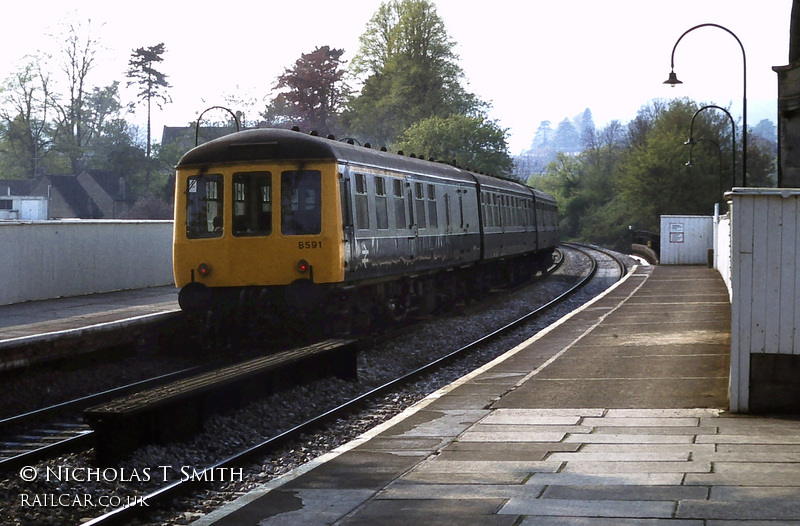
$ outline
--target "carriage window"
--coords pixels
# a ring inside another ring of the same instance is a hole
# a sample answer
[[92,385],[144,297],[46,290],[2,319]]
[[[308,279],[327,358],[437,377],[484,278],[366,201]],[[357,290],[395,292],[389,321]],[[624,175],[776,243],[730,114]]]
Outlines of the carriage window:
[[376,213],[377,229],[388,229],[388,217],[387,200],[385,183],[385,179],[382,177],[375,177],[375,199]]
[[403,187],[403,181],[396,178],[393,182],[393,193],[395,217],[395,228],[399,229],[403,229],[407,228],[408,224],[406,221],[405,206]]
[[418,228],[422,229],[426,228],[425,201],[425,196],[423,192],[423,183],[415,183],[415,204]]
[[270,172],[254,172],[250,173],[236,173],[233,177],[233,235],[238,236],[248,236],[269,235],[272,231],[272,180]]
[[429,184],[427,187],[428,207],[428,216],[429,224],[431,228],[438,228],[438,221],[437,208],[435,198],[435,187]]
[[312,235],[321,233],[321,172],[314,170],[304,170],[302,171],[286,171],[281,173],[281,233],[285,235]]
[[222,175],[215,174],[189,177],[187,181],[187,225],[187,238],[221,237],[223,225],[223,198]]
[[466,194],[466,191],[462,192],[464,193],[459,193],[458,197],[459,203],[459,223],[461,228],[464,228],[464,223],[463,202],[463,197],[465,192]]
[[360,229],[370,229],[369,216],[366,177],[364,174],[355,174],[355,198],[356,226]]

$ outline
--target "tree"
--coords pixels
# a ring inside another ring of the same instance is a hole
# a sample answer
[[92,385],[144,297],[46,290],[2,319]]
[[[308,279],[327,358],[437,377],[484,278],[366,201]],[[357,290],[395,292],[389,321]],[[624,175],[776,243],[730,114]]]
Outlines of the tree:
[[398,139],[406,129],[416,122],[435,116],[445,118],[454,115],[480,116],[487,106],[461,86],[463,72],[457,63],[458,57],[453,50],[455,43],[450,39],[433,3],[426,0],[393,0],[384,3],[372,17],[360,39],[360,48],[352,64],[352,71],[364,81],[360,94],[351,100],[346,120],[357,135],[384,144],[389,144]]
[[580,135],[578,131],[575,127],[566,117],[557,127],[553,140],[553,146],[558,150],[564,151],[567,150],[573,150],[580,147]]
[[52,128],[49,121],[53,108],[53,95],[50,88],[50,77],[41,70],[39,62],[31,59],[28,63],[7,79],[0,89],[0,122],[2,126],[4,143],[2,159],[4,177],[34,178],[40,163],[46,154],[52,141]]
[[596,143],[596,130],[592,114],[589,108],[586,108],[581,117],[580,136],[581,147],[585,149],[594,147]]
[[[166,75],[157,70],[155,66],[164,61],[162,56],[166,50],[163,42],[154,46],[138,48],[130,55],[129,66],[126,76],[131,79],[126,85],[130,86],[135,84],[139,85],[138,104],[145,104],[147,109],[147,128],[146,157],[151,158],[151,106],[154,101],[161,110],[163,108],[162,104],[171,102],[171,98],[164,91],[170,87]],[[131,108],[135,107],[137,103],[131,103]]]
[[534,139],[531,145],[531,149],[534,150],[549,148],[552,146],[553,131],[551,125],[551,120],[540,121],[540,124],[536,131]]
[[275,96],[263,115],[268,121],[283,124],[290,120],[305,130],[315,130],[322,135],[334,133],[338,127],[337,119],[348,88],[343,81],[344,71],[340,68],[344,63],[341,58],[344,52],[340,49],[332,49],[328,45],[315,48],[314,52],[302,54],[292,68],[287,68],[277,80],[276,89],[288,90]]
[[505,175],[510,172],[513,163],[507,152],[506,131],[500,128],[496,122],[488,121],[480,117],[473,117],[462,115],[453,115],[447,118],[433,117],[420,121],[406,130],[399,145],[405,152],[413,152],[447,162],[455,161],[456,165],[470,170],[498,175]]
[[57,148],[68,156],[73,172],[77,172],[86,148],[96,130],[87,125],[86,96],[89,91],[88,76],[93,68],[98,44],[91,31],[91,19],[85,32],[80,23],[67,22],[66,34],[58,39],[62,41],[61,54],[61,67],[66,79],[66,101],[56,106],[60,115],[57,132]]

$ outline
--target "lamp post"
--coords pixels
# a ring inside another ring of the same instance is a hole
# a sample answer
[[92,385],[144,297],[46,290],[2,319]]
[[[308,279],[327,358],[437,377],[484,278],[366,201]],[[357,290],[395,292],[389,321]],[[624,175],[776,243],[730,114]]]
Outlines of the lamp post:
[[[731,114],[724,108],[714,105],[706,105],[697,110],[693,115],[690,126],[690,135],[688,140],[684,144],[690,146],[690,156],[687,166],[691,166],[691,154],[693,146],[698,142],[704,140],[711,140],[709,139],[699,139],[695,140],[693,137],[693,130],[695,119],[700,112],[710,108],[717,109],[724,112],[728,117],[732,126],[732,187],[735,186],[735,166],[736,162],[735,137],[735,133],[736,129],[734,120]],[[721,174],[721,167],[720,169],[720,176]]]
[[740,40],[733,32],[721,25],[710,23],[705,23],[693,27],[684,32],[678,39],[673,47],[671,57],[671,70],[668,78],[664,83],[673,86],[683,83],[677,77],[674,71],[674,57],[677,46],[684,36],[693,31],[702,27],[715,27],[724,30],[735,38],[741,49],[743,61],[743,108],[742,110],[743,120],[742,143],[743,141],[742,182],[742,186],[747,186],[746,178],[747,156],[747,107],[746,84],[746,57],[745,50]]

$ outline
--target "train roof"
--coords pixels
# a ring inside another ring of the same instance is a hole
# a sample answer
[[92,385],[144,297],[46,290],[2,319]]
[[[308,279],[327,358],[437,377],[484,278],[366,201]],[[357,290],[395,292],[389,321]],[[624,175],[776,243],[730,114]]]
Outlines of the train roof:
[[446,164],[394,154],[330,139],[310,135],[295,131],[270,128],[264,128],[238,132],[210,141],[192,149],[183,156],[178,163],[177,168],[195,165],[248,161],[271,160],[335,160],[342,162],[373,166],[438,176],[474,182],[470,172]]
[[[517,182],[479,174],[447,164],[395,154],[290,130],[270,128],[260,128],[233,133],[210,141],[189,150],[179,161],[176,167],[201,166],[210,164],[270,160],[330,160],[440,177],[497,188],[530,193],[533,189]],[[538,197],[548,195],[534,190]]]

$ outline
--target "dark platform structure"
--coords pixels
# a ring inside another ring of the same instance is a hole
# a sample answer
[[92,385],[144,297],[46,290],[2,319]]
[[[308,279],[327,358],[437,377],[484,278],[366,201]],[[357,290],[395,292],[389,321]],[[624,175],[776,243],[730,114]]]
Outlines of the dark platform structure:
[[98,350],[152,336],[161,327],[167,325],[178,326],[183,318],[177,301],[178,291],[174,286],[156,287],[36,301],[0,306],[0,372],[84,356]]
[[109,465],[123,459],[135,449],[146,444],[183,440],[199,432],[207,418],[216,412],[243,406],[261,397],[318,379],[333,375],[345,379],[355,379],[357,375],[357,346],[355,340],[334,339],[253,359],[120,398],[84,411],[84,418],[94,430],[96,439],[95,458],[100,465]]

